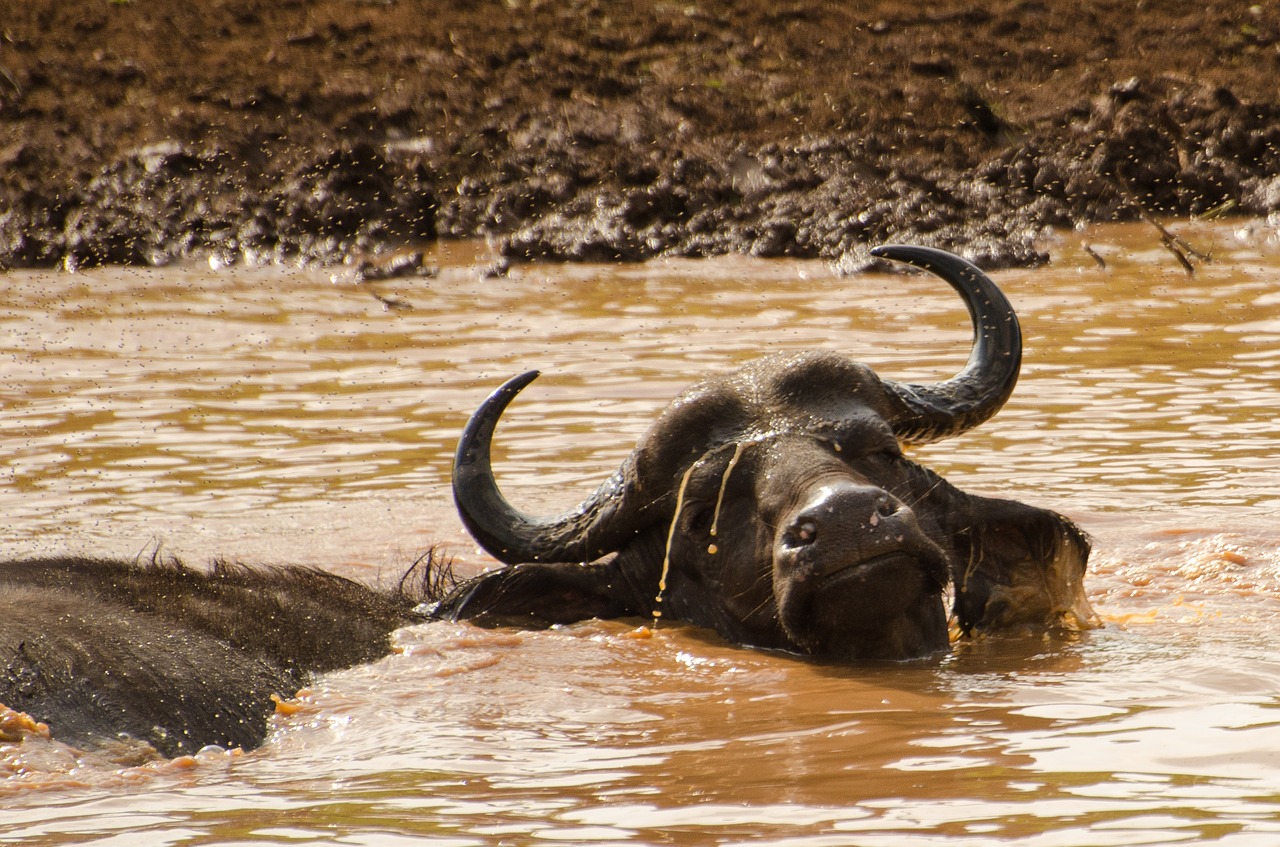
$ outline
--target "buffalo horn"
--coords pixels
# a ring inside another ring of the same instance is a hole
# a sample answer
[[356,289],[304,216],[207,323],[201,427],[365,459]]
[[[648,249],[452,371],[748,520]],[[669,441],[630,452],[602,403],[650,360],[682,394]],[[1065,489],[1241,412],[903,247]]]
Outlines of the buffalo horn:
[[973,323],[974,340],[966,366],[955,376],[938,384],[922,385],[885,381],[885,386],[901,405],[901,412],[890,421],[896,436],[904,442],[924,443],[954,436],[980,424],[996,413],[1010,396],[1019,376],[1022,343],[1020,325],[1010,302],[989,278],[968,261],[941,250],[918,246],[886,245],[871,249],[871,255],[910,264],[928,271],[948,282],[963,298]]
[[498,489],[492,468],[490,446],[497,422],[513,398],[539,375],[539,371],[529,371],[509,380],[490,395],[473,415],[462,433],[455,457],[452,480],[455,501],[464,524],[481,546],[497,559],[509,564],[540,561],[546,562],[591,561],[621,546],[634,522],[620,514],[630,459],[578,507],[558,516],[535,517],[524,514],[511,505]]

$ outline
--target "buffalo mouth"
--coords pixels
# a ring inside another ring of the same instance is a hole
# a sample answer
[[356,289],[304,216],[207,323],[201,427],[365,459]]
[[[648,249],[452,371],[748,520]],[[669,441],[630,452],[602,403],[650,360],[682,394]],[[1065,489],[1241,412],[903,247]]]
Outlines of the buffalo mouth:
[[942,592],[946,582],[947,567],[942,558],[930,554],[898,550],[827,568],[828,572],[817,578],[793,576],[779,591],[779,613],[784,628],[806,654],[843,659],[911,659],[946,650],[949,643]]
[[865,560],[849,563],[824,576],[818,581],[816,590],[820,592],[837,591],[843,586],[851,582],[857,582],[882,577],[891,578],[906,568],[926,566],[915,555],[904,552],[889,552]]

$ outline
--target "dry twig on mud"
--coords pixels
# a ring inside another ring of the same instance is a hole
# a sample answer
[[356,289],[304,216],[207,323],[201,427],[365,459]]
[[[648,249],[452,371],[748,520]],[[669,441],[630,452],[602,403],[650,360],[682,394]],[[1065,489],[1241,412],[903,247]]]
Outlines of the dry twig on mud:
[[1083,251],[1095,261],[1100,270],[1107,271],[1107,265],[1105,259],[1089,244],[1086,243],[1082,245]]
[[1195,270],[1192,259],[1207,262],[1211,261],[1211,255],[1197,250],[1185,240],[1170,231],[1155,218],[1143,205],[1132,190],[1121,172],[1117,170],[1115,176],[1115,182],[1121,194],[1137,211],[1140,217],[1155,228],[1159,234],[1163,246],[1173,254],[1188,276],[1194,276]]

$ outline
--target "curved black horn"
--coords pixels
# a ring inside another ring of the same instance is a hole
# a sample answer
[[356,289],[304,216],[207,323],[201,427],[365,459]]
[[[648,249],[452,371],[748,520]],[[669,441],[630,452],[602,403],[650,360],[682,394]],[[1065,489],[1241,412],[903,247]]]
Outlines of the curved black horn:
[[475,539],[494,557],[509,564],[538,561],[554,562],[591,561],[617,548],[628,532],[626,520],[618,521],[630,460],[575,509],[555,517],[536,517],[525,515],[510,504],[498,489],[491,465],[490,445],[499,418],[517,394],[538,377],[539,371],[529,371],[509,380],[491,394],[471,417],[461,436],[454,461],[452,483],[455,501],[464,524]]
[[963,297],[973,323],[974,339],[970,355],[964,368],[951,379],[930,386],[885,381],[885,385],[905,408],[891,423],[896,435],[903,441],[923,443],[956,435],[981,423],[996,413],[1010,396],[1019,376],[1022,342],[1020,325],[1011,304],[994,282],[968,261],[942,250],[918,246],[886,245],[871,249],[871,255],[910,264],[928,271],[948,282]]

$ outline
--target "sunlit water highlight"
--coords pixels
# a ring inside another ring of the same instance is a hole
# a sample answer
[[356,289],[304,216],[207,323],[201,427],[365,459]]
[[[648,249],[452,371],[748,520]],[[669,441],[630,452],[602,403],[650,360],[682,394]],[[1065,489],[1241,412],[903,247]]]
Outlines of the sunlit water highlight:
[[[1020,312],[1027,341],[1023,375],[1011,404],[982,429],[915,453],[961,487],[1059,509],[1096,536],[1089,595],[1107,626],[1070,641],[993,640],[961,645],[945,661],[842,669],[721,645],[696,630],[665,624],[652,639],[633,637],[634,622],[590,623],[544,633],[491,632],[444,624],[402,630],[394,656],[320,681],[256,753],[205,752],[195,763],[139,762],[136,749],[86,756],[49,741],[0,746],[0,844],[503,844],[1088,845],[1280,843],[1280,537],[1274,518],[1280,492],[1280,246],[1267,226],[1240,223],[1181,229],[1215,258],[1189,279],[1147,228],[1114,228],[1088,234],[1103,270],[1071,235],[1050,243],[1051,267],[995,275]],[[437,277],[374,284],[372,290],[413,307],[387,310],[369,289],[313,272],[183,269],[9,274],[0,288],[1,555],[91,551],[129,556],[158,547],[198,563],[216,556],[313,563],[367,579],[391,578],[429,544],[442,543],[467,568],[484,566],[451,510],[447,473],[458,429],[485,394],[508,376],[535,367],[545,374],[517,399],[500,429],[497,462],[508,496],[531,511],[564,509],[609,474],[669,398],[691,381],[770,351],[820,347],[844,351],[897,379],[930,380],[955,372],[967,355],[968,330],[959,301],[945,285],[922,275],[836,278],[821,264],[740,259],[517,269],[506,279],[481,278],[490,260],[479,245],[448,246]]]

